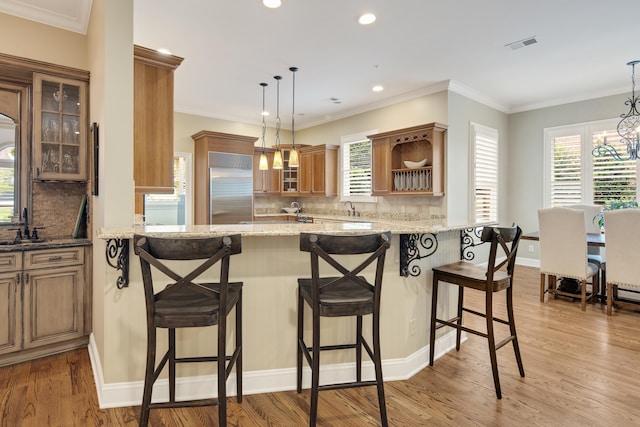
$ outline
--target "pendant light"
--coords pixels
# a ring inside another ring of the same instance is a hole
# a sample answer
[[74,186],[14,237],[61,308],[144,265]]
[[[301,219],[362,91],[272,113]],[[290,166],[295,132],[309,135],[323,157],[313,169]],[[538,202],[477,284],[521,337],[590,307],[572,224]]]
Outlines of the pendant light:
[[299,69],[296,67],[290,67],[289,69],[293,75],[293,81],[292,85],[293,89],[292,94],[292,115],[291,128],[292,142],[292,146],[291,150],[289,154],[289,167],[293,168],[297,168],[299,166],[299,162],[298,153],[295,147],[295,128],[294,124],[295,108],[295,74]]
[[279,114],[279,88],[280,80],[283,78],[277,74],[274,78],[277,82],[277,94],[276,117],[276,122],[275,147],[275,151],[272,166],[273,169],[283,169],[283,161],[282,154],[280,146],[280,130],[281,122]]
[[262,152],[260,156],[259,165],[259,170],[268,170],[268,162],[267,157],[265,153],[265,138],[266,126],[265,117],[266,113],[265,108],[265,89],[268,84],[263,82],[259,84],[262,86],[262,113],[261,111],[262,119]]

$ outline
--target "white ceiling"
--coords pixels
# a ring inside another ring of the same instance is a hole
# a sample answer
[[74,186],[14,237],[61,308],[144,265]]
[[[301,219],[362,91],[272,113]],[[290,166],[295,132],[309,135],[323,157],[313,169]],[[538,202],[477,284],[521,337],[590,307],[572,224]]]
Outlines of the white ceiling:
[[[171,0],[134,0],[134,43],[151,48],[168,48],[173,54],[186,58],[175,74],[175,107],[177,111],[253,123],[260,123],[261,95],[260,82],[267,82],[267,110],[275,110],[275,74],[281,74],[281,113],[284,128],[290,126],[291,104],[291,66],[300,67],[296,77],[296,128],[311,126],[448,87],[507,112],[514,112],[612,94],[631,92],[631,69],[625,63],[640,58],[640,32],[637,24],[640,8],[639,0],[444,0],[283,0],[280,9],[266,9],[260,0],[190,0],[186,2]],[[84,33],[91,0],[0,0],[0,11],[62,27],[60,21],[66,18],[70,30]],[[378,21],[368,26],[360,26],[356,20],[362,12],[375,12]],[[538,43],[516,50],[504,46],[535,35]],[[376,84],[384,85],[384,92],[375,93],[370,90]],[[621,95],[620,112],[625,112],[625,96]],[[267,123],[272,127],[273,113]]]

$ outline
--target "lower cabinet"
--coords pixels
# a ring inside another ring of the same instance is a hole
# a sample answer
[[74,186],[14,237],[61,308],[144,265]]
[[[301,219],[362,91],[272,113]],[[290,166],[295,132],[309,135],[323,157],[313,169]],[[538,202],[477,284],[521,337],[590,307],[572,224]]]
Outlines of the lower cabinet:
[[46,355],[86,345],[90,328],[90,289],[88,285],[85,257],[88,247],[68,247],[62,248],[24,251],[0,254],[0,311],[7,316],[0,332],[0,366]]

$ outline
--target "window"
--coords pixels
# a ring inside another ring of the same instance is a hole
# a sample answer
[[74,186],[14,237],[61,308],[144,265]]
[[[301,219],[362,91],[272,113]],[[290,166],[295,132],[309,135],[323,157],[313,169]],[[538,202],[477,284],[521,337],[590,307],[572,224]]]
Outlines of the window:
[[354,201],[375,201],[375,198],[371,196],[372,180],[371,142],[365,135],[376,133],[376,130],[370,131],[343,137],[341,139],[341,152],[342,188],[341,195],[344,200],[348,199]]
[[626,150],[617,133],[617,119],[545,129],[545,206],[560,206],[576,204],[604,204],[613,200],[633,200],[637,199],[636,186],[638,175],[637,161],[619,161],[609,155],[594,157],[592,151],[598,144],[605,142],[616,149],[621,155],[626,155]]
[[473,205],[470,210],[472,216],[472,222],[478,224],[498,222],[498,133],[496,129],[491,128],[477,124],[471,123],[470,135],[471,139],[471,153],[472,171],[471,175],[472,182],[471,186],[474,196],[472,200]]

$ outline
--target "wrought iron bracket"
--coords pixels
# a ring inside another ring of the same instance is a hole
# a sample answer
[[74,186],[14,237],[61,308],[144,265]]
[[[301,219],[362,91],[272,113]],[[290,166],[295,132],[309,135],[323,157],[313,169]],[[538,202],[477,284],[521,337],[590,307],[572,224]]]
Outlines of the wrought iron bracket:
[[475,257],[473,250],[476,246],[479,246],[485,243],[480,240],[483,227],[474,227],[461,230],[461,247],[460,260],[472,261]]
[[106,246],[106,260],[109,265],[114,268],[121,271],[121,273],[117,280],[116,285],[118,289],[128,287],[129,283],[129,239],[108,239]]
[[[400,234],[400,275],[404,277],[412,276],[416,277],[420,275],[421,271],[420,267],[416,264],[410,265],[416,261],[431,256],[436,252],[438,245],[437,235],[429,233],[427,234]],[[423,250],[421,254],[421,247]]]

